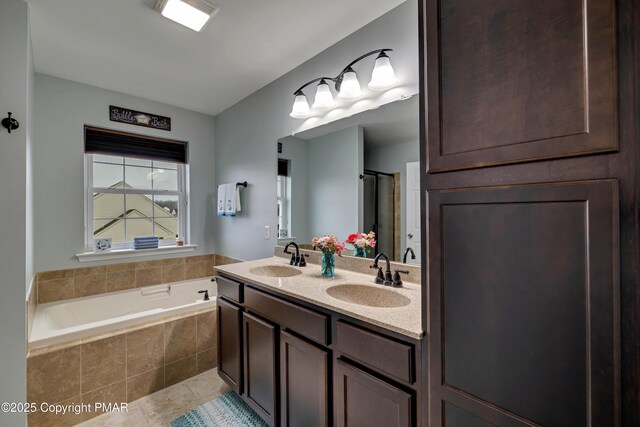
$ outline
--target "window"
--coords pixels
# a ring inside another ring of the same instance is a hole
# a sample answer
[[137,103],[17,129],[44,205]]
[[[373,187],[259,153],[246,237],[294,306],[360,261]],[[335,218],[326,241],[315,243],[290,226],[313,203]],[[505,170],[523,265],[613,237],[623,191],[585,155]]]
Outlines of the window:
[[186,143],[150,139],[145,137],[86,127],[85,132],[86,208],[86,250],[93,250],[94,238],[111,238],[113,249],[130,248],[134,236],[156,235],[160,240],[160,246],[175,245],[177,235],[186,239],[187,224]]
[[277,190],[277,203],[278,225],[278,237],[283,238],[290,237],[290,195],[291,179],[288,172],[290,161],[279,159],[278,162]]

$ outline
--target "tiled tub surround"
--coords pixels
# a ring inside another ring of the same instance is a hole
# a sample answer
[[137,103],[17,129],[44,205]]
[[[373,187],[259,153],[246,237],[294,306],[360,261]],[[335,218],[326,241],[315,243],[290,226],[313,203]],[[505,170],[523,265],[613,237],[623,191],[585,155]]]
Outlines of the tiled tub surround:
[[[126,328],[174,316],[187,315],[192,312],[215,307],[216,288],[209,278],[204,278],[173,283],[67,300],[37,305],[29,338],[29,350],[70,343],[74,340],[90,338]],[[212,299],[208,301],[204,300],[200,290],[207,290]]]
[[[216,366],[215,310],[209,309],[186,316],[159,321],[120,331],[104,336],[85,339],[78,343],[63,347],[34,350],[27,359],[27,400],[38,405],[42,402],[63,404],[105,402],[129,402],[177,383]],[[38,412],[29,415],[29,426],[70,426],[101,414],[92,413],[57,415]]]
[[215,266],[238,262],[238,260],[215,254],[126,263],[122,263],[72,269],[41,272],[37,274],[36,290],[38,303],[45,303],[118,291],[186,280],[213,276],[215,272]]

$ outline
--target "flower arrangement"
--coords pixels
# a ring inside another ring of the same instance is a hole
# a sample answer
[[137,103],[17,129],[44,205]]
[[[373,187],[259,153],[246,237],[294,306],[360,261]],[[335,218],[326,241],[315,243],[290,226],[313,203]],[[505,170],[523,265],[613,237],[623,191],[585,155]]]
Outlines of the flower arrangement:
[[339,257],[346,249],[346,245],[338,240],[335,236],[331,235],[325,235],[325,236],[313,238],[312,243],[313,246],[318,248],[324,253],[337,254]]
[[375,233],[372,231],[366,234],[361,232],[350,234],[346,240],[345,243],[353,245],[355,249],[354,256],[363,256],[376,246]]

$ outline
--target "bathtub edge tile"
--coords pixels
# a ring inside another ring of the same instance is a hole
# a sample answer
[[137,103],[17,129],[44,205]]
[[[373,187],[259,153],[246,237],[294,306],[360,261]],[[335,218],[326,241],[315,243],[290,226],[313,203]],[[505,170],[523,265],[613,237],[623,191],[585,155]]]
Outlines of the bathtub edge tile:
[[126,379],[127,385],[127,402],[131,402],[156,392],[165,388],[164,367],[163,367],[142,373],[138,375]]
[[126,379],[126,338],[124,334],[120,334],[111,337],[93,341],[82,344],[81,365],[81,388],[82,394],[98,389],[119,381]]

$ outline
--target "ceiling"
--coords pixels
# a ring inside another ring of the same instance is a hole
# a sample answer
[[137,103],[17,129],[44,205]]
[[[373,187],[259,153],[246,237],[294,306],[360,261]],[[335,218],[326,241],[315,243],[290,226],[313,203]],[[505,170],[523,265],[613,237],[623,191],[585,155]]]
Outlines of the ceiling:
[[363,128],[364,150],[384,146],[419,140],[419,97],[415,95],[408,99],[392,102],[370,110],[295,134],[297,138],[308,140],[357,125]]
[[30,5],[33,50],[35,71],[200,112],[216,115],[398,5],[405,0],[212,0],[221,10],[199,34],[169,20],[153,10],[154,0],[26,0]]

